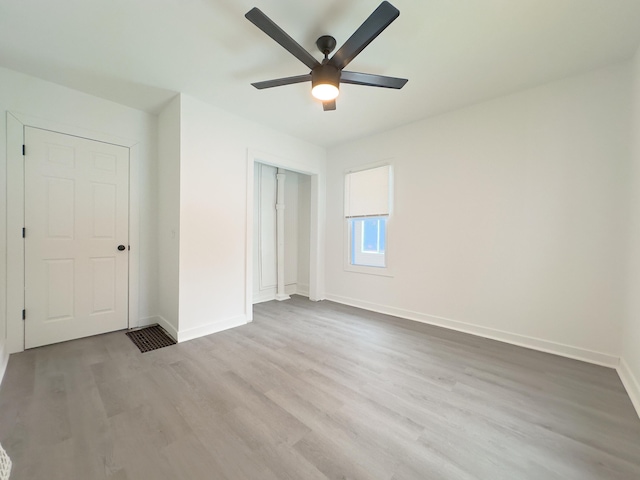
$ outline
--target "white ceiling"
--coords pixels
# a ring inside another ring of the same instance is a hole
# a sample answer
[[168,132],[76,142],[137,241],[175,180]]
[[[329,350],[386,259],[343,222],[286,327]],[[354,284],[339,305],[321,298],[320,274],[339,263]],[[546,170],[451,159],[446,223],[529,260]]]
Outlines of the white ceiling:
[[314,44],[317,37],[326,33],[336,37],[339,47],[381,2],[372,0],[0,0],[0,65],[156,114],[176,92],[183,92],[226,110],[319,145],[329,146],[459,107],[630,58],[640,43],[640,0],[390,0],[401,12],[399,17],[349,65],[348,70],[409,78],[408,84],[400,91],[342,84],[336,112],[323,112],[321,105],[311,97],[308,83],[257,91],[249,83],[309,72],[306,67],[243,17],[246,12],[256,5],[310,52],[322,59]]

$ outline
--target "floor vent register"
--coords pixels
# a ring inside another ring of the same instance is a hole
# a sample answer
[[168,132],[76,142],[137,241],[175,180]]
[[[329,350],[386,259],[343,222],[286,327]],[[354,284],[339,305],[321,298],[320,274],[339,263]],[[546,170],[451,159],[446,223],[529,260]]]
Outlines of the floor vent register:
[[159,326],[156,325],[126,332],[126,334],[137,347],[144,353],[165,347],[176,344],[176,341],[172,338]]

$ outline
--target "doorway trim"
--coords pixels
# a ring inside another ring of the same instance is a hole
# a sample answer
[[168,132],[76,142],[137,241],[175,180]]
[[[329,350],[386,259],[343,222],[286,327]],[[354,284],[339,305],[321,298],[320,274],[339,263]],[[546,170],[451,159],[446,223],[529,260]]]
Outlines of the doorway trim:
[[254,213],[253,209],[254,193],[254,163],[260,163],[311,176],[310,213],[310,237],[309,300],[318,301],[325,299],[324,284],[324,254],[326,175],[324,168],[283,158],[269,153],[248,149],[247,156],[247,185],[245,257],[245,314],[247,322],[251,322],[253,318],[253,227]]
[[7,330],[7,346],[9,354],[24,351],[25,340],[24,323],[22,319],[22,311],[24,307],[24,243],[21,232],[24,225],[24,159],[22,155],[22,146],[24,142],[24,127],[32,127],[84,138],[91,140],[123,146],[129,149],[129,242],[130,246],[128,276],[128,325],[130,329],[139,325],[138,300],[139,278],[139,239],[140,235],[139,222],[139,141],[114,136],[19,113],[7,111],[6,116],[7,140],[7,297],[6,308]]

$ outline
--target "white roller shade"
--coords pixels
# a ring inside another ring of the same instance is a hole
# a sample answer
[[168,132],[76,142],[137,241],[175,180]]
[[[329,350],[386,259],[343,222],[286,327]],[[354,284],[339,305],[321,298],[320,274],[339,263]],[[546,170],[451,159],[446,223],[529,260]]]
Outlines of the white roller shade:
[[349,173],[345,177],[345,217],[382,216],[389,215],[390,211],[390,192],[391,166],[385,166]]

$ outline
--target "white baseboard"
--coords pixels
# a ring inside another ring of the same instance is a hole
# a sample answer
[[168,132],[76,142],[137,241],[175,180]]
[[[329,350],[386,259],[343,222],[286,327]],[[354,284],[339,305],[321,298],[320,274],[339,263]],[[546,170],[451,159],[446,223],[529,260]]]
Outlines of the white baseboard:
[[186,330],[187,331],[179,331],[162,316],[154,316],[145,318],[140,320],[140,326],[159,325],[175,340],[179,343],[222,331],[228,329],[247,324],[247,320],[245,315],[239,316]]
[[0,386],[1,384],[8,365],[9,357],[9,352],[6,343],[6,339],[0,346]]
[[252,302],[254,304],[262,303],[270,301],[275,300],[275,292],[269,292],[271,291],[267,292],[261,292],[255,295],[254,296]]
[[301,284],[297,284],[297,288],[295,293],[302,296],[309,297],[309,285]]
[[503,342],[519,346],[612,368],[618,367],[620,360],[618,356],[567,345],[533,337],[517,334],[441,317],[377,304],[332,294],[327,294],[326,299],[331,301],[364,309],[437,326]]
[[266,302],[274,300],[277,292],[277,287],[273,286],[274,287],[266,287],[262,289],[258,290],[254,290],[253,300],[253,304]]
[[617,369],[618,374],[627,392],[638,415],[640,418],[640,381],[634,374],[626,361],[624,357],[620,359],[620,363]]
[[168,321],[164,317],[160,316],[152,316],[154,317],[149,317],[140,320],[140,326],[146,326],[153,325],[157,324],[163,328],[174,340],[178,341],[178,333],[175,327]]
[[[274,287],[257,292],[254,296],[252,304],[262,303],[278,299],[277,293],[277,289]],[[285,286],[285,294],[288,296],[296,294],[300,294],[297,284],[289,284]]]
[[179,343],[215,333],[232,328],[247,324],[247,319],[245,315],[239,315],[241,316],[234,317],[224,320],[214,322],[201,326],[178,332],[177,335],[177,340]]
[[134,328],[140,328],[157,324],[159,324],[159,318],[162,318],[158,316],[150,316],[152,317],[141,318],[138,320],[138,324],[137,327],[131,327]]

